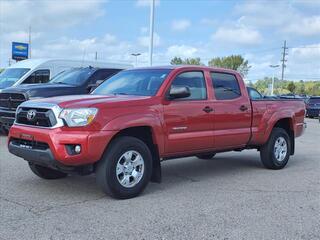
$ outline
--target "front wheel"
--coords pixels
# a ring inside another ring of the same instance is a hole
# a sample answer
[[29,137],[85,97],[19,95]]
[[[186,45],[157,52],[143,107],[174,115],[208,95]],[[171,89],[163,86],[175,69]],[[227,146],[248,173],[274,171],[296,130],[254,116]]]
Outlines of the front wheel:
[[29,162],[29,166],[32,172],[39,177],[45,179],[49,180],[50,179],[58,179],[67,177],[68,174],[60,171],[45,167],[36,164],[30,163]]
[[152,171],[152,155],[147,145],[142,141],[134,137],[124,136],[116,139],[112,142],[97,166],[96,171],[97,184],[101,187],[104,192],[113,197],[121,199],[126,199],[138,196],[145,188],[150,180]]
[[268,142],[261,147],[260,154],[261,160],[263,164],[266,168],[273,169],[278,170],[276,169],[281,169],[285,167],[289,159],[291,150],[291,145],[289,136],[285,130],[281,128],[274,128],[272,131],[270,136]]

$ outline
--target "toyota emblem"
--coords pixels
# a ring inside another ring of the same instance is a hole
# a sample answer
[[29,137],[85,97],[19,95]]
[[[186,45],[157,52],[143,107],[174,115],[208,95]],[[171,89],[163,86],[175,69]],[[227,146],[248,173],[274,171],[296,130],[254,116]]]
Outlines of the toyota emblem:
[[27,119],[30,121],[34,120],[35,117],[37,112],[35,112],[37,111],[32,109],[28,111],[27,114]]

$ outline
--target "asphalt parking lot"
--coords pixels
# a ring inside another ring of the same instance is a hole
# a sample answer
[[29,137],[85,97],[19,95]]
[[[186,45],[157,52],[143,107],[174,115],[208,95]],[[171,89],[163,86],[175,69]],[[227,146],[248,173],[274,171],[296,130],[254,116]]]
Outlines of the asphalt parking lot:
[[260,163],[258,151],[252,150],[240,153],[234,152],[219,154],[212,160],[199,160],[193,157],[163,162],[163,180],[161,184],[151,183],[140,197],[128,200],[116,200],[104,195],[96,185],[94,176],[71,176],[66,179],[46,181],[33,175],[24,161],[8,153],[6,146],[6,137],[0,136],[0,239],[119,239],[256,239],[320,239],[320,125],[317,119],[307,119],[308,127],[306,132],[302,137],[297,139],[296,152],[285,169],[277,171],[264,169]]

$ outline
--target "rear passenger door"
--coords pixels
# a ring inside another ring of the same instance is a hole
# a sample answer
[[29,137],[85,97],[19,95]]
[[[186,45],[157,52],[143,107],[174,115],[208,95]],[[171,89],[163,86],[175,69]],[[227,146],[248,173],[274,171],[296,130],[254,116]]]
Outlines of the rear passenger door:
[[[249,140],[251,133],[251,106],[250,101],[246,92],[241,92],[241,86],[240,88],[239,82],[236,76],[232,74],[223,72],[210,72],[212,83],[214,96],[215,100],[213,102],[214,114],[214,147],[218,149],[225,149],[244,146]],[[243,85],[242,89],[247,89]]]
[[169,89],[173,86],[176,87],[180,87],[184,86],[189,88],[191,93],[190,97],[186,98],[171,100],[166,100],[164,107],[164,121],[166,125],[166,136],[167,136],[165,148],[166,154],[172,154],[187,153],[188,151],[203,150],[213,148],[213,137],[212,132],[213,128],[212,115],[212,111],[206,111],[209,107],[206,80],[202,71],[187,71],[179,74],[174,78]]

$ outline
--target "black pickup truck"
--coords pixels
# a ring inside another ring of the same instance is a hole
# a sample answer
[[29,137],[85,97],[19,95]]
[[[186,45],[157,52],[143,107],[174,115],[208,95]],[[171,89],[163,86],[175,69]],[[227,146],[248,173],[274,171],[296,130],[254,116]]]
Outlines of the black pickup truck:
[[1,90],[0,95],[0,131],[6,134],[14,122],[16,109],[21,103],[31,99],[42,98],[57,96],[85,94],[89,93],[106,79],[124,69],[84,67],[86,68],[75,68],[67,70],[59,74],[47,83],[39,84],[25,84],[14,87]]

